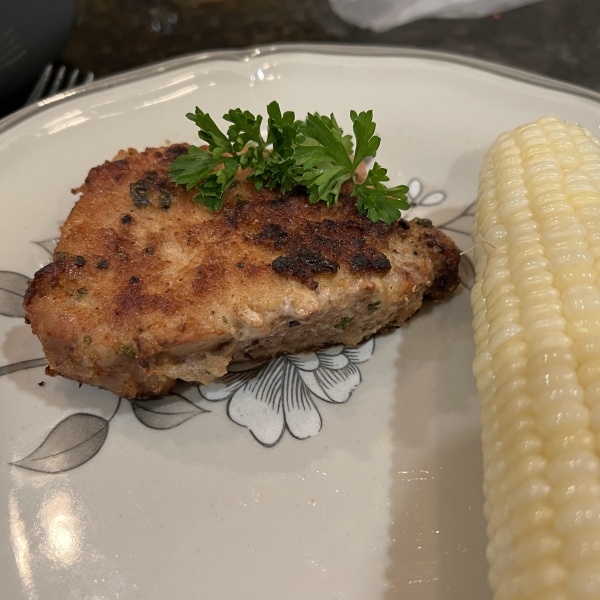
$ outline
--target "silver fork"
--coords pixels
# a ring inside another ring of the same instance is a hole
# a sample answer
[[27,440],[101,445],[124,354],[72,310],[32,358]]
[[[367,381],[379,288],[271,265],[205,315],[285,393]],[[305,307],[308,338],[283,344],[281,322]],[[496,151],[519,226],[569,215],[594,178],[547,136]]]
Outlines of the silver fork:
[[54,65],[52,64],[47,64],[29,96],[25,105],[29,105],[54,95],[59,92],[69,90],[78,85],[84,85],[93,81],[94,77],[92,71],[87,71],[80,74],[79,68],[69,68],[63,64]]

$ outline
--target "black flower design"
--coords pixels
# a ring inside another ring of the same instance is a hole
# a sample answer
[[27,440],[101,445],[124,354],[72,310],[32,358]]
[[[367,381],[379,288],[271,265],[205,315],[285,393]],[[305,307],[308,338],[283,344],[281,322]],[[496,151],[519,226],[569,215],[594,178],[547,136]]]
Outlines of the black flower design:
[[372,339],[357,348],[338,346],[318,352],[282,356],[265,363],[242,363],[231,366],[228,374],[207,386],[199,386],[199,391],[204,398],[212,402],[228,400],[228,416],[238,424],[247,427],[255,438],[265,446],[273,446],[280,440],[286,427],[295,438],[305,439],[315,435],[321,430],[322,418],[313,400],[317,398],[332,403],[345,403],[361,381],[361,373],[356,365],[370,359],[375,347]]
[[424,187],[421,181],[416,178],[412,178],[408,183],[408,195],[411,207],[422,206],[428,207],[437,205],[443,202],[446,198],[445,192],[438,190],[426,193],[424,193]]

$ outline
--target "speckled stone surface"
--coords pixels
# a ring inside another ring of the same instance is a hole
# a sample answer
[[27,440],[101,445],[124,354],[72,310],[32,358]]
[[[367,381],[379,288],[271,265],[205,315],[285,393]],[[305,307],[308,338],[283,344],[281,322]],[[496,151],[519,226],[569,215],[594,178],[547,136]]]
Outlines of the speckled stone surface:
[[445,50],[510,65],[600,90],[600,5],[598,0],[547,0],[493,17],[458,20],[427,19],[404,25],[381,35],[349,25],[334,14],[326,0],[82,0],[80,19],[62,58],[79,67],[91,70],[99,77],[185,53],[217,48],[242,47],[282,42],[332,42],[397,45]]

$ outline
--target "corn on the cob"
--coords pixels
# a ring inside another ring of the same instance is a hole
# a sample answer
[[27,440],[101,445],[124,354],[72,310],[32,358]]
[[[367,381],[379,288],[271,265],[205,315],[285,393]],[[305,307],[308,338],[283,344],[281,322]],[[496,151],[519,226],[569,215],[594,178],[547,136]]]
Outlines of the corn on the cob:
[[600,198],[600,141],[582,126],[566,124],[555,118],[545,118],[500,136],[483,161],[474,230],[476,279],[471,298],[477,349],[473,367],[482,405],[485,512],[488,523],[489,580],[496,600],[600,600]]

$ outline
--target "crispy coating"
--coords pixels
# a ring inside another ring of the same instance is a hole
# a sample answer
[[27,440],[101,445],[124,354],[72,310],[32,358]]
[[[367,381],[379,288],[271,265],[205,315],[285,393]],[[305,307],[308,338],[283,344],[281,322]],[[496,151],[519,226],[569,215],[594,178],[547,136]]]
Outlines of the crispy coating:
[[241,171],[225,198],[223,210],[213,214],[193,199],[194,193],[170,183],[166,167],[179,155],[188,151],[185,144],[137,152],[131,149],[91,170],[83,186],[73,192],[82,194],[65,223],[51,264],[37,272],[23,301],[29,323],[42,342],[51,373],[109,389],[126,398],[148,398],[166,394],[178,379],[207,383],[224,374],[231,360],[262,359],[284,352],[299,352],[336,344],[355,345],[385,327],[399,326],[420,307],[424,296],[442,300],[458,285],[458,252],[452,241],[439,230],[401,221],[393,225],[375,224],[358,213],[347,185],[337,207],[327,208],[324,203],[310,204],[300,188],[282,195],[277,189],[257,191]]

